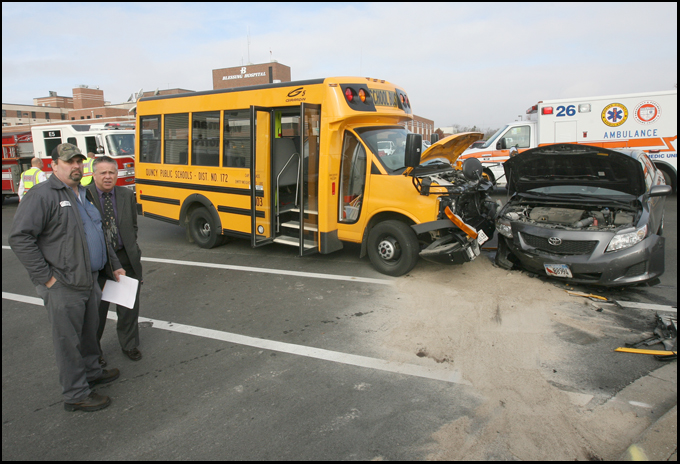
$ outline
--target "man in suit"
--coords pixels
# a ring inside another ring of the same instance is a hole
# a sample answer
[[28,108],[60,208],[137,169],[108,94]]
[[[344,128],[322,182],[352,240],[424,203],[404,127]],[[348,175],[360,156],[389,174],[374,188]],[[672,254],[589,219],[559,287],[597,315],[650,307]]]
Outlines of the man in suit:
[[[127,275],[140,281],[133,309],[116,305],[118,338],[123,352],[132,360],[137,361],[141,359],[142,355],[138,348],[140,342],[138,324],[140,292],[142,282],[141,252],[137,243],[137,213],[135,194],[127,188],[116,186],[118,167],[114,158],[103,156],[95,159],[93,163],[93,176],[94,182],[87,187],[89,196],[92,202],[101,212],[106,238],[111,244]],[[100,344],[107,318],[109,302],[102,301],[99,307],[99,326],[97,337]],[[105,269],[99,275],[99,283],[103,287],[106,280],[112,278]],[[100,362],[103,367],[106,363],[102,355]]]

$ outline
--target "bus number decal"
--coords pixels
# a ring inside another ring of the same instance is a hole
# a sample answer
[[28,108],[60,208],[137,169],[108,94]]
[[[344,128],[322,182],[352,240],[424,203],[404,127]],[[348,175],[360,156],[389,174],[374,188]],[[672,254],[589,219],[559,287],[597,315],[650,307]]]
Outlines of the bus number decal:
[[576,110],[575,105],[570,105],[566,107],[564,106],[558,106],[556,110],[557,112],[555,117],[573,116],[576,114]]

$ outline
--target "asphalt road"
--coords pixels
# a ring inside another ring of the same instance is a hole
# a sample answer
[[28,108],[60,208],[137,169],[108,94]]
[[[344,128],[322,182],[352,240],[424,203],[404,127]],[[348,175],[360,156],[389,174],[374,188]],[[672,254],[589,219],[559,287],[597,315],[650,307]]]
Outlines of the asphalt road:
[[[35,304],[36,293],[26,273],[10,249],[3,248],[3,298],[2,321],[3,345],[3,459],[33,460],[52,459],[232,460],[422,459],[436,448],[432,436],[444,424],[473,413],[482,400],[474,388],[414,357],[413,366],[386,362],[361,321],[369,313],[398,304],[389,279],[373,270],[366,258],[359,260],[359,248],[351,245],[336,254],[298,258],[292,248],[276,245],[252,249],[247,241],[235,241],[210,251],[186,242],[183,228],[140,217],[140,245],[144,255],[145,283],[142,291],[141,362],[131,362],[120,353],[113,322],[109,321],[102,343],[109,366],[121,368],[120,379],[97,390],[113,398],[112,406],[95,414],[64,412],[52,346],[50,328],[44,308]],[[625,300],[677,305],[677,198],[672,195],[666,205],[667,262],[660,285],[601,292]],[[647,358],[630,358],[625,369],[597,365],[600,353],[593,347],[583,355],[603,372],[593,375],[580,367],[569,372],[569,382],[580,390],[605,389],[609,395],[659,366]],[[4,248],[17,203],[11,199],[3,204],[2,243]],[[5,292],[26,297],[26,302],[4,297]],[[347,276],[345,280],[328,279],[322,275]]]

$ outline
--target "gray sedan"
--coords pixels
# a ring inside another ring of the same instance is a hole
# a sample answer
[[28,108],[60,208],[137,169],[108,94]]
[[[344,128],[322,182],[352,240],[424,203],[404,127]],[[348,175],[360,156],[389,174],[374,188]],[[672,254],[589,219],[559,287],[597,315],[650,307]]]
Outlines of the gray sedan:
[[507,269],[518,267],[574,283],[610,286],[629,285],[653,280],[664,272],[664,252],[663,223],[665,196],[672,191],[665,183],[663,174],[657,170],[643,151],[616,149],[570,144],[555,144],[528,150],[514,156],[504,163],[510,199],[497,215],[496,228],[499,234],[499,241],[496,264]]

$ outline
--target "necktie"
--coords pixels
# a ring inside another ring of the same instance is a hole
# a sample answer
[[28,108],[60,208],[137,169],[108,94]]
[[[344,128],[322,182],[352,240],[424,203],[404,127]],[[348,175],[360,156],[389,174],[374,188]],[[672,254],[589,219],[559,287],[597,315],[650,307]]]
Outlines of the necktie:
[[104,214],[103,217],[105,228],[105,232],[107,240],[115,251],[118,247],[118,234],[112,200],[112,195],[109,191],[108,193],[103,193],[104,201],[103,210]]

